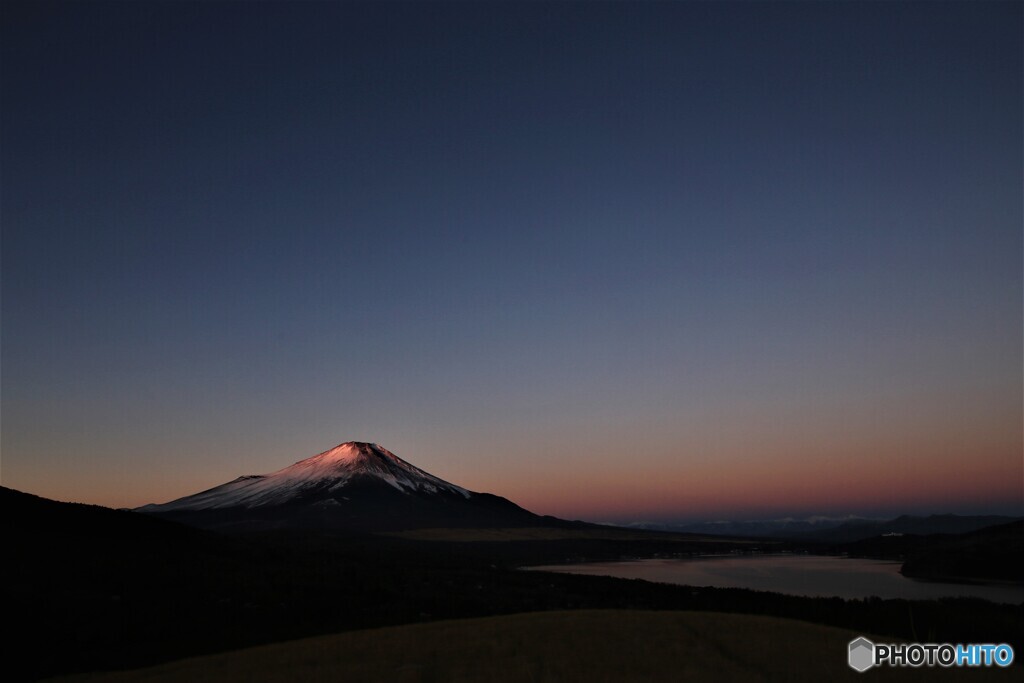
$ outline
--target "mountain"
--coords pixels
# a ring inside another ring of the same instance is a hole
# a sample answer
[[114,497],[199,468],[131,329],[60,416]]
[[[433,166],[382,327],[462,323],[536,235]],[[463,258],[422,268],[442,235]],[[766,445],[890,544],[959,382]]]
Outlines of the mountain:
[[920,516],[904,515],[887,521],[865,520],[851,521],[834,528],[814,533],[803,534],[800,538],[838,543],[852,542],[884,535],[911,535],[964,534],[988,527],[1010,523],[1022,519],[1017,517],[990,515],[963,515],[943,514],[941,515]]
[[207,533],[158,519],[154,519],[125,510],[116,510],[100,506],[56,501],[0,486],[0,529],[5,540],[17,543],[32,543],[40,546],[64,548],[64,552],[81,551],[86,544],[91,548],[103,548],[104,553],[126,546],[158,547],[177,542],[204,542],[210,537]]
[[360,442],[347,442],[270,474],[243,476],[214,488],[162,504],[152,504],[141,507],[136,511],[206,528],[229,529],[305,528],[328,528],[367,531],[385,531],[440,527],[556,526],[570,523],[548,517],[538,516],[499,496],[469,491],[423,471],[376,444]]

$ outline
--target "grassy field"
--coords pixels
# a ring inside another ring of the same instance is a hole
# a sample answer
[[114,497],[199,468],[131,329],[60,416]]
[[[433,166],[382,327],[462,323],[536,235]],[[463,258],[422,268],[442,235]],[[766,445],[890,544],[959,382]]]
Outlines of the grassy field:
[[580,610],[458,620],[350,632],[258,647],[184,660],[137,671],[68,677],[53,680],[80,682],[165,683],[175,682],[290,681],[498,681],[840,681],[889,680],[898,681],[949,680],[1012,680],[1016,675],[1011,670],[901,669],[880,668],[859,675],[846,665],[846,644],[860,633],[778,618],[698,612],[663,612],[612,610]]

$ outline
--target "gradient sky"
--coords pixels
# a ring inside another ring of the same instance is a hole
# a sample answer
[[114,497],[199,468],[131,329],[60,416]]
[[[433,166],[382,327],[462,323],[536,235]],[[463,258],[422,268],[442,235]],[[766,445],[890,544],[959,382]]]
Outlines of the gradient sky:
[[602,521],[744,518],[814,513],[1024,512],[1022,437],[1022,3],[872,3],[66,4],[8,2],[2,5],[0,131],[2,256],[2,484],[48,497],[122,507],[169,500],[246,474],[272,471],[348,440],[375,441],[424,469],[468,488],[499,493],[539,513]]

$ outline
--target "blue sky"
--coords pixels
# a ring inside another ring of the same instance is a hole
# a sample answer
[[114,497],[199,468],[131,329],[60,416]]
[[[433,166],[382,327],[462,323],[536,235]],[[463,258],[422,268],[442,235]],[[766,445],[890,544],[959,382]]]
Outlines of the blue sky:
[[[63,499],[131,506],[184,495],[245,473],[270,471],[349,439],[375,441],[438,476],[550,513],[590,518],[687,517],[776,511],[1020,510],[1022,485],[1021,5],[976,3],[399,3],[7,4],[2,11],[2,484]],[[893,472],[876,496],[869,480],[850,487],[847,469],[860,462]]]

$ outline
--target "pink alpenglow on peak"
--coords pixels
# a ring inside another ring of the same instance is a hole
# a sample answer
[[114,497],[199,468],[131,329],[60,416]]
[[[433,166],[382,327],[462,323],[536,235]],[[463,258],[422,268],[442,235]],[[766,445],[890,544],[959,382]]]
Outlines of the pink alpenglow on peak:
[[193,495],[162,504],[147,505],[139,509],[148,512],[164,512],[219,509],[240,507],[249,508],[287,504],[311,493],[334,493],[351,484],[353,480],[369,478],[384,482],[402,493],[448,493],[470,498],[470,492],[421,470],[376,444],[361,442],[346,442],[270,474],[242,476],[230,482]]
[[138,511],[195,526],[223,531],[274,529],[322,529],[367,532],[430,528],[492,528],[568,524],[564,521],[536,515],[497,495],[470,491],[423,471],[376,444],[364,442],[347,442],[269,474],[244,476],[211,489],[162,504],[142,506]]

